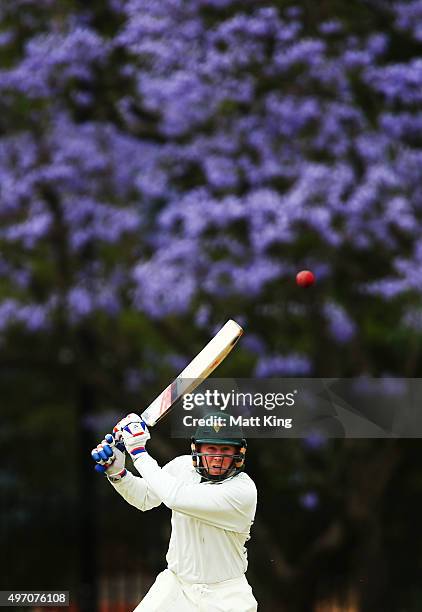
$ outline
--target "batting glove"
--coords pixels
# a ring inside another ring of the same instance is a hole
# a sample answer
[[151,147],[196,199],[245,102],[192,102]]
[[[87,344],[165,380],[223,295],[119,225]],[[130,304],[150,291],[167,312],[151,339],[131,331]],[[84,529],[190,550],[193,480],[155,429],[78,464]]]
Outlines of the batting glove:
[[134,460],[143,452],[145,452],[145,448],[146,442],[151,438],[146,423],[138,415],[132,413],[117,423],[113,431],[117,440],[120,436],[127,450]]
[[126,475],[125,464],[125,454],[123,444],[119,443],[116,444],[116,440],[112,434],[107,434],[102,442],[97,447],[92,450],[91,455],[93,459],[96,463],[95,468],[97,472],[105,474],[112,482],[116,482]]

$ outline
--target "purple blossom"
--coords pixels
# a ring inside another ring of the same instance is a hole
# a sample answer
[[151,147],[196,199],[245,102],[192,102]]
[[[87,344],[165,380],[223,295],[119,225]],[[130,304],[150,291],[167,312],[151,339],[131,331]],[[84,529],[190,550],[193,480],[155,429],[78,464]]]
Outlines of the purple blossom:
[[273,356],[263,357],[259,359],[255,368],[254,375],[259,378],[283,376],[302,376],[310,374],[312,369],[310,361],[306,356],[295,354],[291,354],[286,356],[277,355]]
[[64,207],[64,215],[72,231],[70,237],[71,245],[74,250],[79,250],[88,242],[94,240],[104,241],[110,244],[118,242],[124,233],[133,233],[139,228],[139,221],[136,211],[121,209],[82,197],[83,198],[67,200]]
[[44,237],[50,228],[51,222],[51,215],[46,212],[40,214],[31,216],[27,221],[13,225],[11,225],[4,231],[3,236],[7,241],[14,242],[18,241],[22,242],[25,248],[30,249],[34,247],[35,243]]
[[387,394],[392,395],[403,396],[404,393],[407,393],[407,384],[405,379],[401,379],[394,376],[388,373],[383,373],[380,378],[381,389]]
[[327,35],[340,33],[343,29],[343,25],[341,21],[333,19],[333,20],[328,21],[321,23],[319,27],[319,31],[323,34]]
[[221,296],[226,296],[232,293],[246,293],[250,295],[258,295],[265,284],[279,277],[281,270],[280,264],[273,261],[269,258],[260,258],[245,265],[235,267],[228,261],[216,262],[209,271],[205,280],[203,286],[210,294],[217,294]]
[[154,262],[151,261],[137,264],[133,274],[136,285],[133,298],[137,308],[144,311],[153,318],[162,317],[170,313],[176,314],[185,313],[196,288],[195,279],[187,274],[180,276],[178,266],[166,261]]
[[0,34],[0,48],[8,46],[14,39],[15,38],[15,34],[13,30],[9,29],[10,30],[3,30]]
[[198,0],[198,5],[206,7],[212,7],[218,9],[222,9],[228,7],[233,4],[236,0]]
[[77,28],[64,35],[52,33],[43,34],[29,40],[26,47],[24,60],[16,68],[0,72],[0,88],[13,88],[31,97],[46,97],[55,93],[69,80],[76,79],[87,81],[93,76],[91,65],[104,60],[108,51],[107,44],[94,32],[87,29],[81,29]]
[[189,363],[190,359],[185,356],[180,355],[176,354],[167,354],[165,360],[177,374],[181,372]]
[[367,47],[369,51],[374,58],[383,54],[387,49],[389,45],[389,39],[387,35],[382,33],[377,32],[369,36],[366,42]]
[[245,336],[242,343],[244,347],[251,352],[259,356],[265,355],[266,351],[265,343],[262,338],[253,333],[249,333],[249,334]]
[[259,294],[267,283],[279,278],[282,268],[281,264],[269,258],[261,258],[242,267],[234,268],[231,277],[232,286],[237,292],[251,296]]
[[358,135],[355,139],[355,147],[357,152],[365,163],[375,163],[380,159],[384,158],[387,152],[390,142],[388,138],[386,138],[384,134],[371,131],[367,131]]
[[48,311],[45,306],[41,305],[31,304],[33,305],[26,305],[21,307],[18,312],[17,315],[18,320],[24,324],[28,331],[32,332],[36,332],[44,330],[48,327],[47,321],[48,317]]
[[350,69],[358,68],[362,68],[367,66],[371,66],[372,62],[371,54],[368,51],[350,50],[344,54],[343,59],[344,64],[346,68],[352,68]]
[[353,381],[353,391],[357,394],[362,394],[365,396],[379,396],[380,393],[384,393],[388,395],[393,395],[402,396],[406,391],[406,379],[401,380],[396,377],[385,375],[379,378],[373,378],[367,375],[363,374]]
[[311,433],[306,437],[302,439],[303,446],[310,450],[319,450],[327,444],[327,437],[316,431]]
[[319,495],[314,491],[309,491],[300,496],[299,501],[300,505],[307,510],[315,510],[319,505],[320,500],[319,499]]
[[75,321],[91,313],[94,307],[92,294],[85,288],[81,287],[74,287],[69,292],[67,298],[67,302],[71,320]]
[[389,103],[400,102],[411,105],[419,104],[422,100],[422,93],[420,89],[420,85],[422,77],[422,60],[418,58],[412,60],[405,64],[393,64],[386,67],[371,67],[366,70],[365,79],[366,83],[379,92],[383,94]]
[[287,95],[282,95],[276,92],[271,92],[266,99],[266,111],[270,117],[276,131],[281,135],[287,137],[293,137],[299,133],[313,122],[319,118],[321,111],[319,101],[310,97],[302,97]]
[[323,61],[323,54],[326,48],[324,42],[321,40],[308,40],[304,39],[292,45],[287,49],[280,49],[274,53],[274,65],[280,74],[286,71],[296,64],[304,63],[312,67],[315,67]]
[[125,387],[129,392],[134,393],[139,393],[142,385],[143,379],[142,375],[139,369],[132,368],[125,371]]
[[114,12],[118,14],[122,14],[124,13],[125,5],[126,4],[125,0],[108,0],[108,5]]
[[235,188],[238,184],[238,177],[236,167],[234,163],[230,159],[221,157],[214,156],[212,157],[208,157],[204,162],[205,172],[210,185],[219,189],[230,189]]
[[399,29],[410,31],[418,42],[422,40],[422,4],[420,0],[411,0],[408,2],[395,2],[392,8],[396,16],[396,24]]
[[120,301],[117,296],[114,290],[114,287],[104,287],[98,291],[96,296],[95,305],[97,309],[106,312],[110,316],[114,317],[120,313],[121,307]]
[[110,276],[111,281],[107,286],[102,283],[100,273],[91,272],[78,275],[85,278],[80,278],[78,283],[70,289],[66,297],[66,304],[70,321],[75,323],[86,317],[90,316],[94,311],[101,311],[105,313],[110,317],[114,317],[120,313],[121,309],[121,305],[118,292],[119,288],[119,282],[112,273]]
[[363,285],[361,289],[363,293],[367,293],[371,295],[377,295],[381,297],[387,302],[393,299],[402,293],[407,290],[407,285],[405,281],[401,279],[396,279],[392,278],[390,279],[385,279],[368,283],[365,285]]
[[291,6],[287,8],[285,12],[286,16],[287,16],[291,18],[299,18],[302,14],[302,8],[298,6]]
[[208,325],[211,312],[211,310],[210,305],[206,304],[204,304],[200,306],[195,314],[195,324],[199,327],[205,327]]
[[18,304],[16,300],[10,299],[4,299],[0,304],[0,330],[6,329],[10,324],[16,320],[16,313],[18,309]]
[[395,139],[405,139],[413,136],[416,130],[418,133],[422,128],[422,115],[420,112],[412,113],[407,112],[399,113],[383,113],[380,117],[380,126],[385,132],[389,136]]
[[0,330],[4,331],[9,325],[22,324],[29,332],[37,332],[45,329],[49,326],[47,322],[49,313],[47,308],[40,304],[23,305],[16,300],[11,299],[7,299],[0,303]]
[[[392,299],[401,294],[412,290],[417,294],[421,294],[422,280],[422,274],[421,270],[422,258],[422,241],[414,242],[413,256],[410,258],[397,257],[394,262],[394,268],[396,275],[366,284],[362,289],[371,294],[379,295],[388,300]],[[404,211],[404,220],[409,213],[407,205],[407,202],[398,202],[398,210]]]
[[351,340],[354,336],[356,332],[356,325],[341,306],[333,302],[327,302],[324,307],[324,314],[327,319],[330,333],[335,340],[340,343],[345,343]]

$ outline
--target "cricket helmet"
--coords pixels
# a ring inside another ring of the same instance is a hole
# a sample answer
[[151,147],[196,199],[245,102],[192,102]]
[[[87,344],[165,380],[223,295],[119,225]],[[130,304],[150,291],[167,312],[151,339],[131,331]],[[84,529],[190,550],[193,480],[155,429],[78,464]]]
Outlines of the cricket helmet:
[[[243,432],[240,426],[231,424],[232,419],[230,415],[224,412],[214,412],[204,416],[205,424],[198,427],[194,435],[191,439],[191,452],[194,469],[205,479],[212,481],[221,481],[236,475],[244,469],[245,458],[247,446],[246,440],[243,436]],[[209,474],[208,457],[214,456],[209,454],[200,452],[200,445],[204,443],[223,445],[231,445],[236,447],[236,452],[232,457],[232,462],[228,469],[222,474],[218,475]]]

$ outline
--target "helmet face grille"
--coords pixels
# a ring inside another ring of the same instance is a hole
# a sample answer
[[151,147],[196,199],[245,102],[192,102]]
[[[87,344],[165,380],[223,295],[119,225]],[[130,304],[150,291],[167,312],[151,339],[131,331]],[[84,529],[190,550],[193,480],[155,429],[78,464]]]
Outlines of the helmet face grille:
[[[218,482],[236,475],[244,469],[245,457],[247,445],[245,439],[235,439],[231,441],[227,440],[197,440],[192,437],[191,450],[192,459],[194,468],[204,479]],[[229,444],[238,447],[237,452],[233,455],[231,464],[224,473],[214,475],[209,473],[209,467],[207,458],[214,455],[207,453],[201,453],[199,447],[202,443],[225,444]]]
[[[219,412],[209,413],[204,418],[205,423],[197,428],[195,435],[192,439],[191,450],[193,465],[202,478],[212,481],[221,481],[235,475],[244,469],[245,455],[247,446],[241,427],[230,424],[230,414]],[[233,460],[229,468],[223,473],[219,475],[210,474],[207,461],[207,454],[200,452],[199,444],[228,445],[236,447],[236,453],[232,456]],[[225,424],[222,425],[223,416]]]

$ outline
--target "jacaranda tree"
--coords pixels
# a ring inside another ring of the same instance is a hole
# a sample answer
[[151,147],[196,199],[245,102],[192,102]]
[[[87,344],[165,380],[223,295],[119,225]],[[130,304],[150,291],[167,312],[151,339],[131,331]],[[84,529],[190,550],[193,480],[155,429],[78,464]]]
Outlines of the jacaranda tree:
[[[359,374],[417,376],[420,368],[422,227],[421,164],[422,1],[352,3],[335,0],[313,6],[304,3],[221,0],[111,0],[104,2],[5,0],[0,8],[0,329],[5,365],[19,363],[31,342],[32,366],[47,354],[44,372],[67,372],[76,383],[78,412],[86,432],[90,415],[145,381],[152,385],[182,364],[222,321],[232,316],[248,329],[237,365],[237,375],[276,376],[290,375],[347,376]],[[271,480],[263,467],[259,477],[301,507],[300,517],[313,515],[308,540],[296,545],[309,556],[301,564],[290,549],[290,565],[280,557],[263,582],[277,577],[293,588],[289,596],[305,609],[320,593],[296,588],[309,574],[324,575],[319,555],[351,551],[343,574],[356,576],[353,542],[345,525],[364,543],[364,527],[382,521],[378,509],[404,449],[370,446],[366,449],[295,447],[290,472],[299,464],[318,494],[285,478]],[[325,486],[318,480],[334,455],[342,461],[351,456],[383,467],[386,477],[372,495],[346,488],[336,496],[332,491],[344,480],[345,465],[332,473]],[[301,268],[312,268],[319,282],[311,291],[298,290],[293,279]],[[376,537],[365,550],[368,576],[382,548]],[[371,609],[371,585],[359,583],[367,610]],[[314,544],[325,527],[329,544]],[[319,470],[309,464],[316,451],[321,462]],[[262,521],[258,537],[269,543]],[[144,364],[142,378],[137,378],[135,365]],[[420,491],[416,479],[405,491]],[[396,543],[390,543],[389,555],[394,558]],[[291,505],[279,510],[290,516]]]

